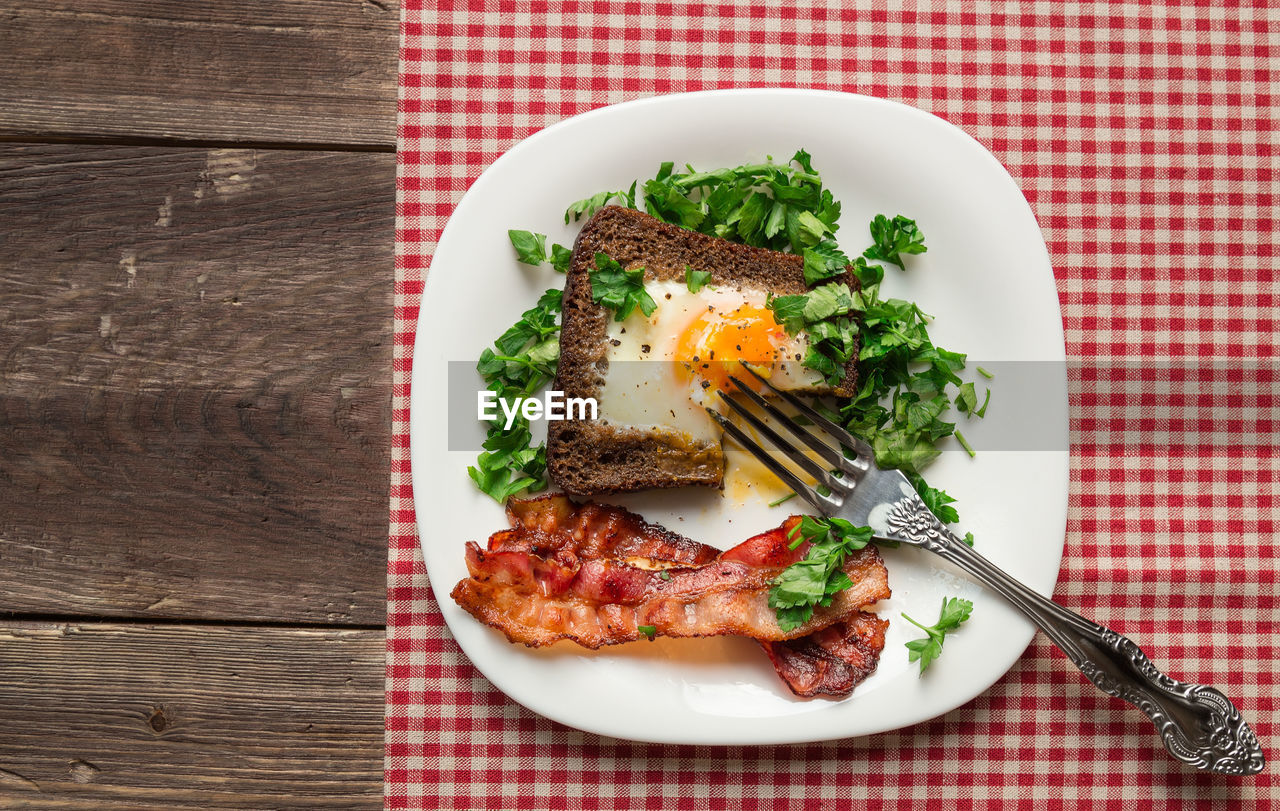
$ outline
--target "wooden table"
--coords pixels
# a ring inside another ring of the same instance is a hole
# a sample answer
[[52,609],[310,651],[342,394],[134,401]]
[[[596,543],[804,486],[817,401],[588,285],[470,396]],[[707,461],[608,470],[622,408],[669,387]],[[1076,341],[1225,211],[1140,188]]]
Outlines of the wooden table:
[[377,808],[381,798],[384,618],[392,340],[395,108],[398,7],[379,0],[9,0],[0,4],[0,808]]

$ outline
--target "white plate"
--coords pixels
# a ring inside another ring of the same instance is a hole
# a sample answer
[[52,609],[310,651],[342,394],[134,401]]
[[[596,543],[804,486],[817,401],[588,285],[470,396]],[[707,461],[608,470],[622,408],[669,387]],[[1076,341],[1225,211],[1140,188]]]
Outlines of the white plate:
[[[1052,593],[1064,541],[1068,477],[1065,360],[1058,299],[1047,252],[1033,215],[1015,183],[995,158],[961,130],[920,110],[874,98],[820,91],[742,90],[663,96],[600,109],[559,123],[519,143],[487,169],[461,201],[440,240],[425,285],[415,345],[410,418],[414,494],[426,566],[444,618],[464,652],[501,691],[536,712],[579,729],[635,740],[695,744],[764,744],[812,741],[882,732],[931,718],[970,701],[1004,674],[1029,643],[1034,629],[1008,605],[918,549],[900,549],[886,553],[894,597],[878,609],[892,621],[878,671],[845,700],[799,700],[785,689],[754,642],[741,639],[660,640],[589,652],[564,643],[540,651],[512,645],[458,608],[447,595],[464,576],[463,542],[481,541],[506,524],[502,508],[474,488],[465,472],[476,452],[450,449],[449,401],[474,411],[476,357],[548,287],[563,285],[563,276],[517,264],[505,232],[510,228],[547,232],[551,240],[570,246],[578,226],[563,226],[563,210],[574,200],[651,177],[664,160],[707,169],[758,161],[768,154],[783,162],[802,146],[811,153],[826,185],[843,204],[841,243],[851,255],[869,241],[865,225],[876,213],[905,214],[918,220],[930,250],[909,260],[909,272],[887,271],[886,293],[914,300],[937,319],[930,332],[940,346],[968,353],[972,362],[1046,361],[1063,370],[1031,394],[1051,419],[1039,429],[1052,440],[1044,451],[945,452],[928,472],[929,481],[958,498],[962,529],[975,532],[981,552],[1037,591]],[[780,522],[787,512],[757,504],[733,509],[712,492],[673,492],[618,499],[650,519],[698,540],[726,548]],[[920,679],[902,644],[918,634],[899,614],[932,623],[944,595],[967,596],[976,603],[972,619],[946,641],[945,655]],[[481,425],[455,414],[454,446],[479,447]],[[1000,386],[1017,383],[996,378],[989,420],[1000,419]],[[446,397],[451,360],[462,386]]]

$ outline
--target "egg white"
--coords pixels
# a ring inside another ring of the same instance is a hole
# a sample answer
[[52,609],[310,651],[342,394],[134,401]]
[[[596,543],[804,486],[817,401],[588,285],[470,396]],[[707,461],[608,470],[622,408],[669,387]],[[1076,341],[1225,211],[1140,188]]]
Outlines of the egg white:
[[[623,322],[611,321],[607,335],[608,370],[598,400],[600,419],[611,424],[654,432],[675,431],[696,442],[719,442],[722,431],[704,408],[716,405],[717,393],[689,370],[688,358],[676,357],[681,336],[706,312],[728,317],[745,303],[764,308],[767,296],[766,291],[709,285],[694,293],[681,281],[646,281],[645,288],[658,306],[647,318],[637,307]],[[822,376],[798,363],[808,349],[804,334],[787,337],[772,368],[760,369],[781,389],[804,389],[822,385]]]

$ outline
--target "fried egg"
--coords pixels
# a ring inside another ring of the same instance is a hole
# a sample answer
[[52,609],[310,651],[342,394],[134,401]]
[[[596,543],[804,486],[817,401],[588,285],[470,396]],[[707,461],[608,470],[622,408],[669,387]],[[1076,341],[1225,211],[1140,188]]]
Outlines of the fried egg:
[[[683,281],[646,281],[645,289],[658,305],[649,317],[636,308],[623,322],[611,321],[607,334],[608,371],[598,399],[601,421],[654,433],[675,432],[693,443],[720,442],[721,429],[704,409],[717,407],[720,393],[734,391],[728,376],[749,382],[737,361],[746,361],[778,387],[789,391],[823,387],[822,375],[801,365],[809,344],[803,334],[789,335],[766,306],[766,291],[708,285],[692,293]],[[726,466],[726,486],[732,490],[735,472],[746,468],[735,455]],[[757,478],[754,469],[745,478]]]

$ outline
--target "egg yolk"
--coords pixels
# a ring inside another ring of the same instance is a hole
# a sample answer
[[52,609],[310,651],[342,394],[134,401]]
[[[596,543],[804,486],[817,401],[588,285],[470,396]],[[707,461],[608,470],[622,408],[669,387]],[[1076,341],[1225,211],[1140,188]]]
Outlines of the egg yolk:
[[687,371],[702,389],[732,391],[728,378],[732,375],[746,383],[755,383],[738,367],[738,361],[745,361],[755,366],[772,367],[788,337],[785,331],[776,321],[771,311],[760,305],[744,303],[732,310],[724,312],[709,309],[701,314],[680,333],[677,341],[675,358],[679,363],[677,368]]

